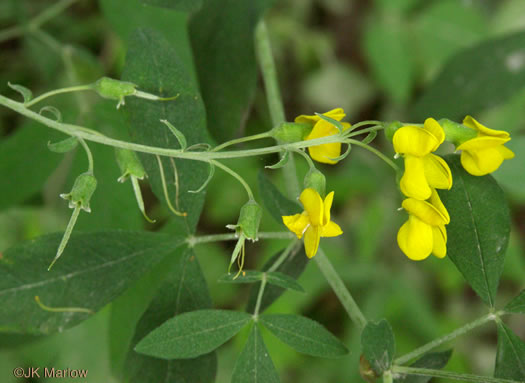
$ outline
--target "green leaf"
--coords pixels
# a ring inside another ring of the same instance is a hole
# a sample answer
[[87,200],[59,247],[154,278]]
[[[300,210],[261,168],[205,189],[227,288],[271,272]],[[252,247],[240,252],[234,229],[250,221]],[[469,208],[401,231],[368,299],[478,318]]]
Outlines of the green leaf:
[[374,76],[377,82],[382,89],[389,97],[393,101],[400,104],[406,103],[410,96],[412,88],[414,75],[413,70],[412,53],[410,48],[406,26],[399,17],[388,17],[388,18],[372,20],[366,27],[364,33],[364,43],[365,54]]
[[251,270],[247,270],[242,272],[237,278],[235,273],[227,273],[222,275],[218,280],[218,282],[225,283],[241,283],[239,284],[252,283],[257,282],[262,280],[263,276],[263,272]]
[[264,272],[250,270],[244,271],[238,276],[234,273],[223,274],[218,280],[218,282],[227,283],[254,283],[262,280],[266,274],[267,283],[286,289],[291,289],[297,291],[304,292],[303,287],[293,278],[285,274],[278,272]]
[[239,356],[235,365],[232,376],[231,383],[279,383],[279,378],[259,330],[257,325],[254,325],[251,331],[243,350]]
[[[424,355],[414,363],[410,366],[416,368],[422,368],[438,370],[444,368],[448,362],[452,354],[452,350],[448,350],[440,352],[431,352]],[[429,382],[433,378],[429,376],[405,375],[401,378],[395,379],[395,383],[425,383]]]
[[55,119],[58,122],[62,122],[63,120],[60,110],[55,107],[51,106],[44,106],[39,110],[39,114],[41,115],[45,112],[52,115]]
[[[508,36],[483,42],[471,48],[462,51],[450,59],[423,95],[412,107],[411,114],[417,120],[423,120],[430,115],[437,119],[446,117],[455,120],[461,119],[468,114],[473,114],[503,102],[525,87],[525,71],[523,47],[525,43],[525,31]],[[488,93],[486,89],[492,89]]]
[[25,87],[17,84],[12,84],[8,82],[9,87],[17,92],[22,95],[24,101],[22,102],[26,103],[29,102],[33,98],[32,91]]
[[[276,270],[276,271],[284,274],[296,279],[302,274],[309,260],[304,251],[303,244],[298,242],[296,248],[290,253],[286,259]],[[260,312],[262,312],[268,307],[286,291],[284,288],[273,285],[267,285],[264,291],[260,307]],[[252,313],[254,312],[255,307],[260,286],[260,282],[253,285],[251,289],[246,311]],[[264,264],[263,271],[267,271],[281,255],[282,251],[280,251]]]
[[191,18],[189,28],[198,76],[203,98],[205,103],[209,124],[214,127],[209,130],[217,140],[222,141],[230,139],[239,131],[245,119],[245,114],[253,99],[256,86],[257,70],[254,48],[254,33],[255,27],[265,10],[269,7],[273,0],[232,0],[226,2],[222,0],[207,0],[199,12]]
[[[136,98],[128,98],[125,109],[129,116],[130,124],[130,134],[136,142],[157,147],[176,148],[180,144],[168,127],[159,124],[159,119],[168,120],[181,131],[190,145],[207,141],[205,110],[196,85],[191,79],[171,45],[159,34],[150,30],[138,29],[131,38],[122,79],[138,84],[141,90],[164,97],[181,94],[175,101],[153,101]],[[207,178],[207,164],[202,162],[176,159],[163,157],[161,159],[168,189],[168,194],[172,204],[178,211],[187,213],[187,217],[175,217],[180,222],[186,221],[190,232],[194,230],[204,203],[204,193],[192,194],[187,191],[198,189]],[[139,154],[141,160],[147,173],[154,192],[159,199],[166,204],[158,163],[156,156],[145,154]]]
[[182,150],[185,150],[187,147],[187,142],[185,137],[183,133],[172,125],[169,121],[165,120],[161,120],[160,122],[164,123],[170,130],[176,138],[178,141]]
[[514,298],[505,306],[504,311],[514,313],[518,313],[525,314],[525,290],[522,290],[519,295]]
[[281,157],[278,162],[272,165],[265,166],[265,168],[271,169],[273,170],[283,168],[288,162],[290,157],[290,153],[289,151],[285,151]]
[[266,208],[277,222],[282,223],[282,215],[292,215],[301,212],[301,209],[297,203],[286,198],[273,184],[265,174],[261,171],[258,176],[258,183],[260,195],[264,205]]
[[58,153],[65,153],[70,151],[74,149],[78,144],[78,138],[73,136],[64,140],[54,143],[48,142],[48,149],[53,152]]
[[331,358],[346,355],[348,351],[344,344],[333,335],[323,326],[317,322],[303,316],[286,314],[264,314],[259,319],[262,324],[279,339],[299,352],[315,356]]
[[289,289],[301,292],[305,292],[304,288],[293,278],[287,275],[280,272],[267,272],[267,283],[281,287],[287,289]]
[[[45,236],[15,246],[7,250],[0,259],[0,299],[3,303],[0,309],[0,331],[7,331],[34,334],[47,334],[71,327],[88,318],[90,314],[84,311],[95,312],[117,297],[143,274],[174,250],[183,242],[183,238],[179,236],[148,233],[116,231],[89,233],[73,233],[59,263],[50,272],[46,271],[50,261],[56,253],[62,233]],[[51,308],[81,308],[83,312],[74,311],[54,312],[42,309],[35,301],[35,296],[39,297],[42,303]]]
[[513,379],[511,380],[524,381],[525,379],[525,342],[523,341],[509,328],[503,322],[498,322],[498,344],[494,376],[498,378]]
[[370,364],[377,376],[381,376],[384,371],[388,370],[391,366],[395,351],[395,341],[391,326],[384,318],[383,320],[376,322],[368,322],[361,335],[361,343],[363,355]]
[[[188,249],[183,253],[177,255],[168,267],[168,275],[157,290],[157,294],[138,323],[133,345],[150,332],[175,315],[193,310],[212,307],[211,300],[205,280],[193,250]],[[131,383],[181,381],[188,382],[205,383],[214,381],[217,367],[217,358],[214,352],[191,359],[177,360],[162,360],[143,355],[130,351],[126,364],[125,372]]]
[[186,12],[193,12],[198,10],[203,4],[203,0],[140,0],[145,4],[160,7],[172,9],[177,11]]
[[[41,191],[42,187],[52,171],[57,167],[62,158],[48,150],[46,146],[47,141],[63,138],[65,136],[44,128],[35,122],[25,123],[12,134],[0,142],[0,189],[2,193],[0,200],[0,210],[22,202]],[[38,159],[38,164],[30,160],[32,158]]]
[[339,133],[342,133],[344,129],[344,128],[341,122],[324,115],[320,113],[315,113],[316,116],[329,123],[333,125],[338,129]]
[[444,158],[451,168],[453,179],[453,187],[450,191],[440,190],[439,194],[450,215],[450,224],[446,226],[448,236],[447,247],[447,254],[474,290],[488,306],[494,307],[497,289],[503,266],[510,233],[510,215],[504,193],[491,175],[479,177],[473,176],[466,172],[461,165],[459,155],[449,155]]
[[134,350],[139,353],[165,359],[193,358],[213,351],[239,332],[251,319],[251,315],[242,312],[222,310],[198,310],[181,314],[167,321],[150,333],[138,343]]

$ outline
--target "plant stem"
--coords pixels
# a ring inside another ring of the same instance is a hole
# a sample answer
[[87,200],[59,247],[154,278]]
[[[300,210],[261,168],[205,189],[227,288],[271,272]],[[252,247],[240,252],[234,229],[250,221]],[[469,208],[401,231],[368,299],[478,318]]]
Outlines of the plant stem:
[[394,360],[394,363],[398,365],[404,364],[413,360],[446,342],[447,342],[476,328],[488,322],[495,320],[499,315],[503,315],[503,312],[499,312],[495,313],[490,313],[471,322],[442,337],[436,339],[418,348],[417,349]]
[[390,166],[397,172],[401,171],[400,170],[396,163],[385,155],[373,147],[363,143],[360,141],[352,139],[347,139],[346,142],[353,145],[359,146],[366,149],[373,153],[384,161]]
[[314,258],[316,261],[319,268],[348,314],[350,318],[359,329],[361,331],[366,325],[367,321],[360,309],[337,272],[326,256],[323,250],[319,247],[317,254]]
[[427,376],[435,377],[444,378],[466,382],[483,383],[523,383],[517,381],[499,378],[483,376],[468,374],[458,373],[447,371],[429,369],[421,368],[417,368],[402,366],[392,366],[392,372],[396,374],[408,375]]
[[89,85],[85,85],[75,86],[64,88],[58,89],[45,93],[38,97],[37,97],[24,105],[28,108],[36,104],[46,98],[56,95],[66,93],[81,91],[92,90],[94,85],[90,84]]
[[89,148],[84,139],[80,138],[79,137],[79,141],[83,147],[86,153],[88,160],[88,173],[89,171],[92,175],[94,171],[94,166],[93,157],[91,152]]
[[[296,247],[299,242],[298,240],[294,240],[290,242],[290,243],[287,247],[276,260],[268,270],[268,272],[272,272],[277,270],[279,267],[286,259],[289,255]],[[289,233],[292,234],[293,238],[295,238],[295,236],[293,233]]]
[[262,299],[267,281],[266,273],[263,273],[262,278],[261,284],[259,290],[255,307],[253,316],[255,317],[253,318],[257,318],[259,314],[260,308],[262,301]]
[[[227,233],[223,234],[217,234],[197,236],[188,237],[187,242],[193,247],[194,245],[206,243],[224,241],[237,240],[238,238],[235,233]],[[291,239],[295,237],[294,233],[288,232],[258,232],[258,239]]]
[[220,150],[228,146],[237,144],[250,141],[271,137],[269,132],[265,132],[259,134],[243,137],[225,142],[217,146],[210,151],[215,152]]
[[228,167],[218,161],[212,160],[211,159],[210,163],[220,168],[231,175],[239,181],[245,189],[247,193],[250,200],[254,200],[254,197],[252,191],[250,187],[244,179],[237,173]]

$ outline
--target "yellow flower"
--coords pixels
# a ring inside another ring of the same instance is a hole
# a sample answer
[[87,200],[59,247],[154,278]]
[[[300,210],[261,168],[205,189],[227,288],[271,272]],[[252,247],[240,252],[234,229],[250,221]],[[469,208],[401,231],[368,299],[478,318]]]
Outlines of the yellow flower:
[[461,162],[464,168],[471,174],[477,176],[482,176],[497,170],[504,160],[514,158],[514,153],[503,145],[511,139],[509,133],[503,131],[490,129],[481,124],[470,116],[466,116],[462,124],[472,129],[476,130],[478,134],[476,138],[468,140],[457,147],[457,150],[462,150],[461,157]]
[[401,205],[409,214],[409,218],[407,222],[401,226],[397,236],[398,245],[408,258],[415,260],[422,260],[428,257],[431,253],[440,259],[446,256],[446,249],[447,235],[445,227],[450,221],[450,217],[446,209],[442,203],[435,189],[433,189],[429,201],[423,201],[411,198],[405,199]]
[[282,216],[283,222],[289,230],[296,234],[300,240],[304,233],[304,243],[306,255],[311,258],[315,255],[318,249],[319,243],[321,237],[334,237],[342,234],[341,228],[335,223],[330,220],[330,211],[333,200],[334,192],[330,192],[323,201],[318,192],[311,188],[307,188],[300,194],[300,200],[305,210],[303,213],[290,216]]
[[[305,123],[314,125],[312,130],[306,138],[308,140],[334,135],[340,131],[335,126],[316,115],[301,115],[295,118],[295,123]],[[331,143],[310,147],[308,149],[311,157],[318,162],[330,164],[335,164],[338,162],[331,159],[341,156],[341,143]],[[337,108],[322,114],[337,121],[341,121],[346,116],[342,108]],[[350,128],[350,124],[342,121],[343,130]]]
[[393,137],[393,143],[396,153],[403,154],[405,161],[405,171],[401,179],[400,184],[401,191],[408,197],[420,200],[425,200],[431,197],[432,192],[432,188],[445,189],[450,189],[452,185],[452,178],[450,169],[447,163],[439,156],[432,154],[445,139],[445,134],[442,128],[436,120],[432,118],[425,119],[424,127],[412,126],[403,126],[396,131]]

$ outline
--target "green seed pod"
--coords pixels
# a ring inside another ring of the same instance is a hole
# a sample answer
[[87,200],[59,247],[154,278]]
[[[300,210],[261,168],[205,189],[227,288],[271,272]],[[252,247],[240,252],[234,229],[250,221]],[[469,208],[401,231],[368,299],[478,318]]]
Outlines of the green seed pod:
[[127,96],[134,95],[136,92],[137,85],[129,82],[126,82],[106,77],[103,77],[96,81],[94,85],[94,89],[101,97],[109,99],[121,101]]
[[477,131],[466,126],[462,124],[452,121],[448,119],[442,119],[438,121],[442,127],[445,133],[446,140],[454,144],[456,147],[469,140],[477,136]]
[[123,182],[130,176],[143,180],[146,173],[139,159],[135,152],[127,149],[116,148],[115,151],[117,162],[122,173],[122,176],[118,180],[119,182]]
[[271,136],[280,142],[287,143],[291,143],[301,141],[309,134],[313,127],[312,125],[303,123],[295,123],[285,122],[276,127],[270,132]]
[[384,130],[385,136],[389,141],[393,141],[393,137],[395,133],[399,128],[403,127],[402,123],[398,121],[394,121],[385,125],[385,129]]
[[319,193],[323,199],[325,195],[326,185],[326,179],[324,175],[318,170],[312,167],[306,175],[304,179],[304,188],[311,188],[315,190]]
[[74,208],[79,207],[87,212],[91,212],[89,205],[90,200],[96,188],[97,184],[97,180],[91,172],[87,172],[78,176],[76,180],[70,193],[66,194],[59,195],[64,199],[69,201],[69,207]]
[[245,237],[253,241],[257,241],[258,231],[262,215],[262,210],[260,206],[253,200],[249,200],[241,209],[239,219],[237,224],[237,228],[239,228]]

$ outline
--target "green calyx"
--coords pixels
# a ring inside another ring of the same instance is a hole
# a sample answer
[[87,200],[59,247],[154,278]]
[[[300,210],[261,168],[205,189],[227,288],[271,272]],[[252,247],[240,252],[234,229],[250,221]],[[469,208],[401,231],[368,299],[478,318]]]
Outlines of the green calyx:
[[312,125],[303,123],[297,123],[285,122],[276,127],[271,130],[270,135],[278,141],[284,143],[291,143],[301,141],[309,134],[313,127]]
[[258,238],[258,231],[262,215],[262,210],[259,204],[253,200],[249,200],[241,209],[239,219],[237,225],[234,226],[235,229],[247,238],[255,242]]
[[60,197],[64,199],[69,201],[69,208],[75,208],[79,207],[87,212],[91,212],[89,204],[91,198],[96,188],[97,184],[97,181],[92,172],[87,172],[82,174],[77,177],[70,193],[66,194],[61,194]]
[[396,131],[404,125],[399,121],[392,121],[394,122],[386,123],[385,126],[384,130],[385,136],[389,141],[393,141],[393,137]]
[[127,180],[130,176],[137,178],[141,180],[145,178],[146,173],[138,157],[135,152],[130,150],[117,148],[115,151],[117,162],[122,173],[121,177],[119,177],[118,182],[123,182]]
[[132,83],[118,80],[106,77],[102,77],[94,83],[94,90],[102,97],[108,99],[117,100],[122,103],[124,97],[134,95],[136,92],[137,85]]
[[476,131],[462,124],[444,118],[438,121],[442,127],[445,133],[446,140],[452,143],[457,147],[463,143],[478,136]]
[[318,170],[312,167],[306,175],[304,179],[304,188],[311,188],[317,191],[320,196],[324,198],[326,189],[326,179],[323,173]]

